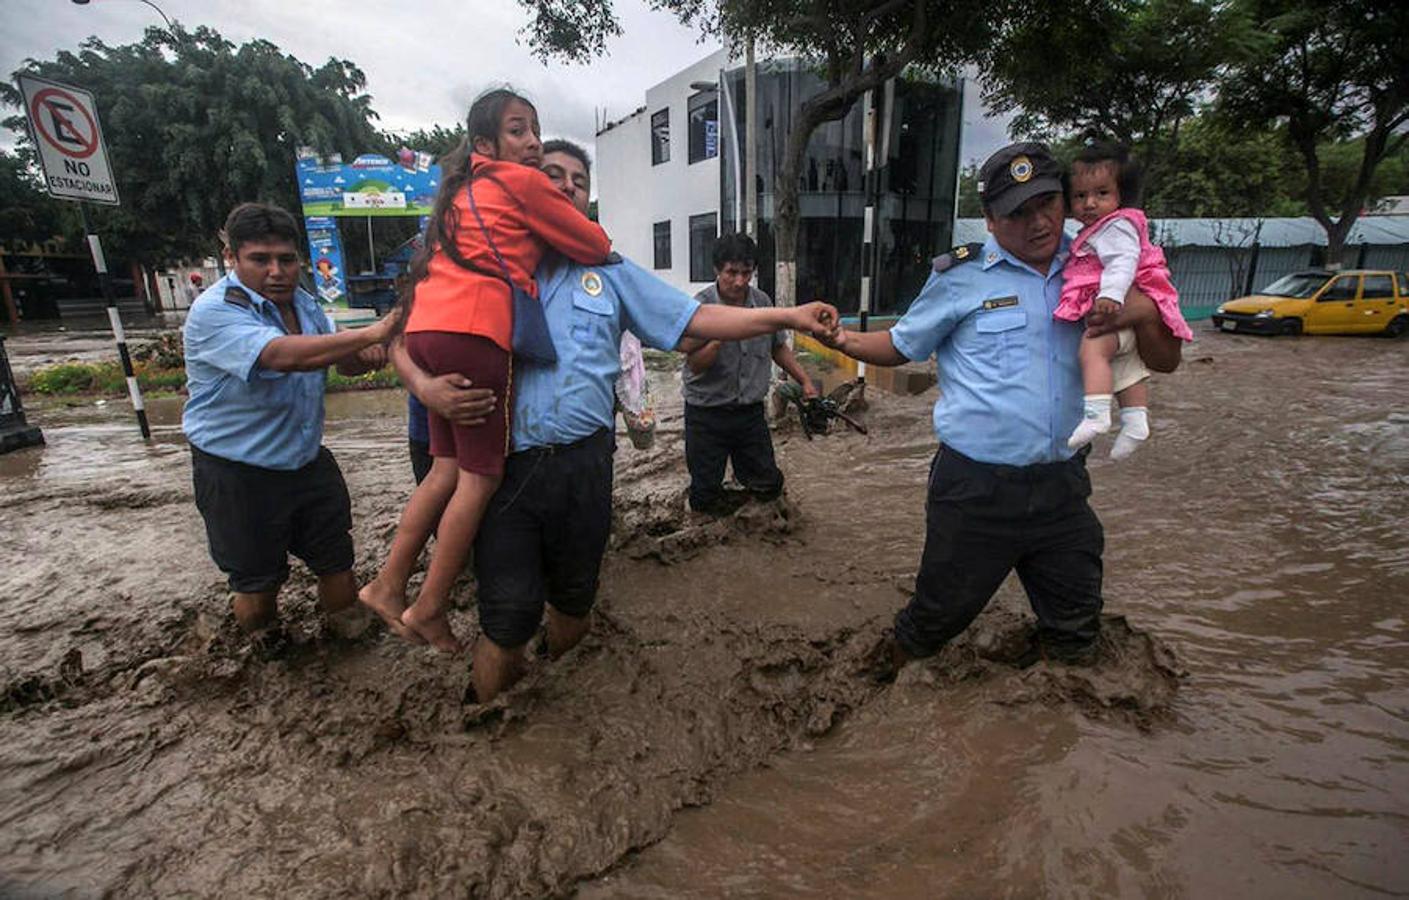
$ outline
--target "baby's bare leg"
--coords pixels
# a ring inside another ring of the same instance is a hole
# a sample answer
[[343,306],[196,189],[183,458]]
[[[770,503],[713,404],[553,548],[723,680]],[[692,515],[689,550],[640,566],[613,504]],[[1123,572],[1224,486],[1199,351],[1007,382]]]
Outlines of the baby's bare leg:
[[1079,350],[1079,355],[1083,376],[1084,394],[1089,395],[1110,395],[1113,390],[1113,377],[1111,362],[1118,349],[1118,336],[1113,333],[1097,337],[1083,336]]
[[1079,350],[1079,358],[1082,369],[1085,395],[1083,405],[1083,418],[1068,438],[1068,447],[1080,448],[1111,428],[1110,411],[1114,376],[1110,362],[1119,348],[1118,338],[1114,333],[1095,337],[1083,336]]

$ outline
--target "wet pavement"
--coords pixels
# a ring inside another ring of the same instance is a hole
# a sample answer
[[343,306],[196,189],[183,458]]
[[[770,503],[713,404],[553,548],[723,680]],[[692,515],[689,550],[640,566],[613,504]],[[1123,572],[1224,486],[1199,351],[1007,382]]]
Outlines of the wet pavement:
[[[1154,382],[1152,443],[1122,465],[1093,455],[1094,502],[1107,528],[1106,626],[1102,661],[1090,669],[1009,664],[1031,621],[1015,579],[963,638],[887,686],[868,678],[866,654],[907,592],[920,556],[932,397],[872,396],[869,437],[840,432],[809,442],[789,426],[775,437],[790,499],[718,523],[686,516],[676,389],[663,383],[662,433],[653,451],[617,450],[617,522],[594,635],[562,661],[536,664],[523,684],[489,707],[464,707],[465,663],[375,632],[351,642],[328,635],[313,608],[312,578],[299,566],[282,599],[295,647],[278,660],[257,659],[232,631],[220,575],[207,558],[175,399],[153,402],[154,442],[142,445],[125,401],[35,408],[49,445],[0,457],[0,894],[56,895],[663,896],[1373,896],[1409,893],[1409,622],[1409,516],[1409,343],[1362,339],[1263,340],[1201,332],[1180,371]],[[327,441],[342,463],[353,495],[358,574],[365,579],[380,561],[411,483],[398,392],[331,395]],[[453,623],[463,637],[474,634],[473,584],[462,584]]]

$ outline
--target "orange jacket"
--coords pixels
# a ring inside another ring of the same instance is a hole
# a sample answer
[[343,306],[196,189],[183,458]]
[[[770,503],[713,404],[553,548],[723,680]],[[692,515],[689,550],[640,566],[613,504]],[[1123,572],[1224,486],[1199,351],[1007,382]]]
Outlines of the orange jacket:
[[[508,268],[514,283],[536,298],[539,293],[533,274],[549,246],[581,264],[601,264],[610,252],[610,241],[602,227],[588,220],[544,174],[535,168],[473,154],[471,160],[475,201],[480,214]],[[417,284],[406,332],[437,331],[474,334],[487,337],[506,350],[511,350],[512,308],[510,291],[503,279],[460,267],[439,248],[430,260],[427,277]],[[486,273],[503,272],[476,221],[463,187],[454,200],[460,220],[454,238],[461,255]]]

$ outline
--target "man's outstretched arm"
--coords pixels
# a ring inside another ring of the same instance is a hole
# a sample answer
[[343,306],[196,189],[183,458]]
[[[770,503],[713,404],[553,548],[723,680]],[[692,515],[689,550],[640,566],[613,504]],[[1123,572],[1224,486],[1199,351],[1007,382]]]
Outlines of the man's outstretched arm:
[[818,335],[821,342],[848,355],[854,359],[871,364],[885,366],[898,366],[910,362],[909,358],[900,353],[894,346],[889,331],[857,332],[840,329],[833,335]]

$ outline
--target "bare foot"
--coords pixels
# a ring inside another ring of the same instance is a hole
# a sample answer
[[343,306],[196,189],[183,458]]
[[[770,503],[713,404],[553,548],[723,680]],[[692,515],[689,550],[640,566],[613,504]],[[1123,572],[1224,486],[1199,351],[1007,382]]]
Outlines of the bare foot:
[[420,635],[403,624],[401,617],[406,609],[404,594],[393,589],[377,578],[360,589],[358,596],[360,603],[376,613],[392,631],[403,638],[416,643],[425,643]]
[[442,614],[427,618],[419,609],[420,604],[414,604],[401,614],[400,624],[406,629],[442,652],[455,653],[462,652],[464,648],[450,627],[446,616]]

